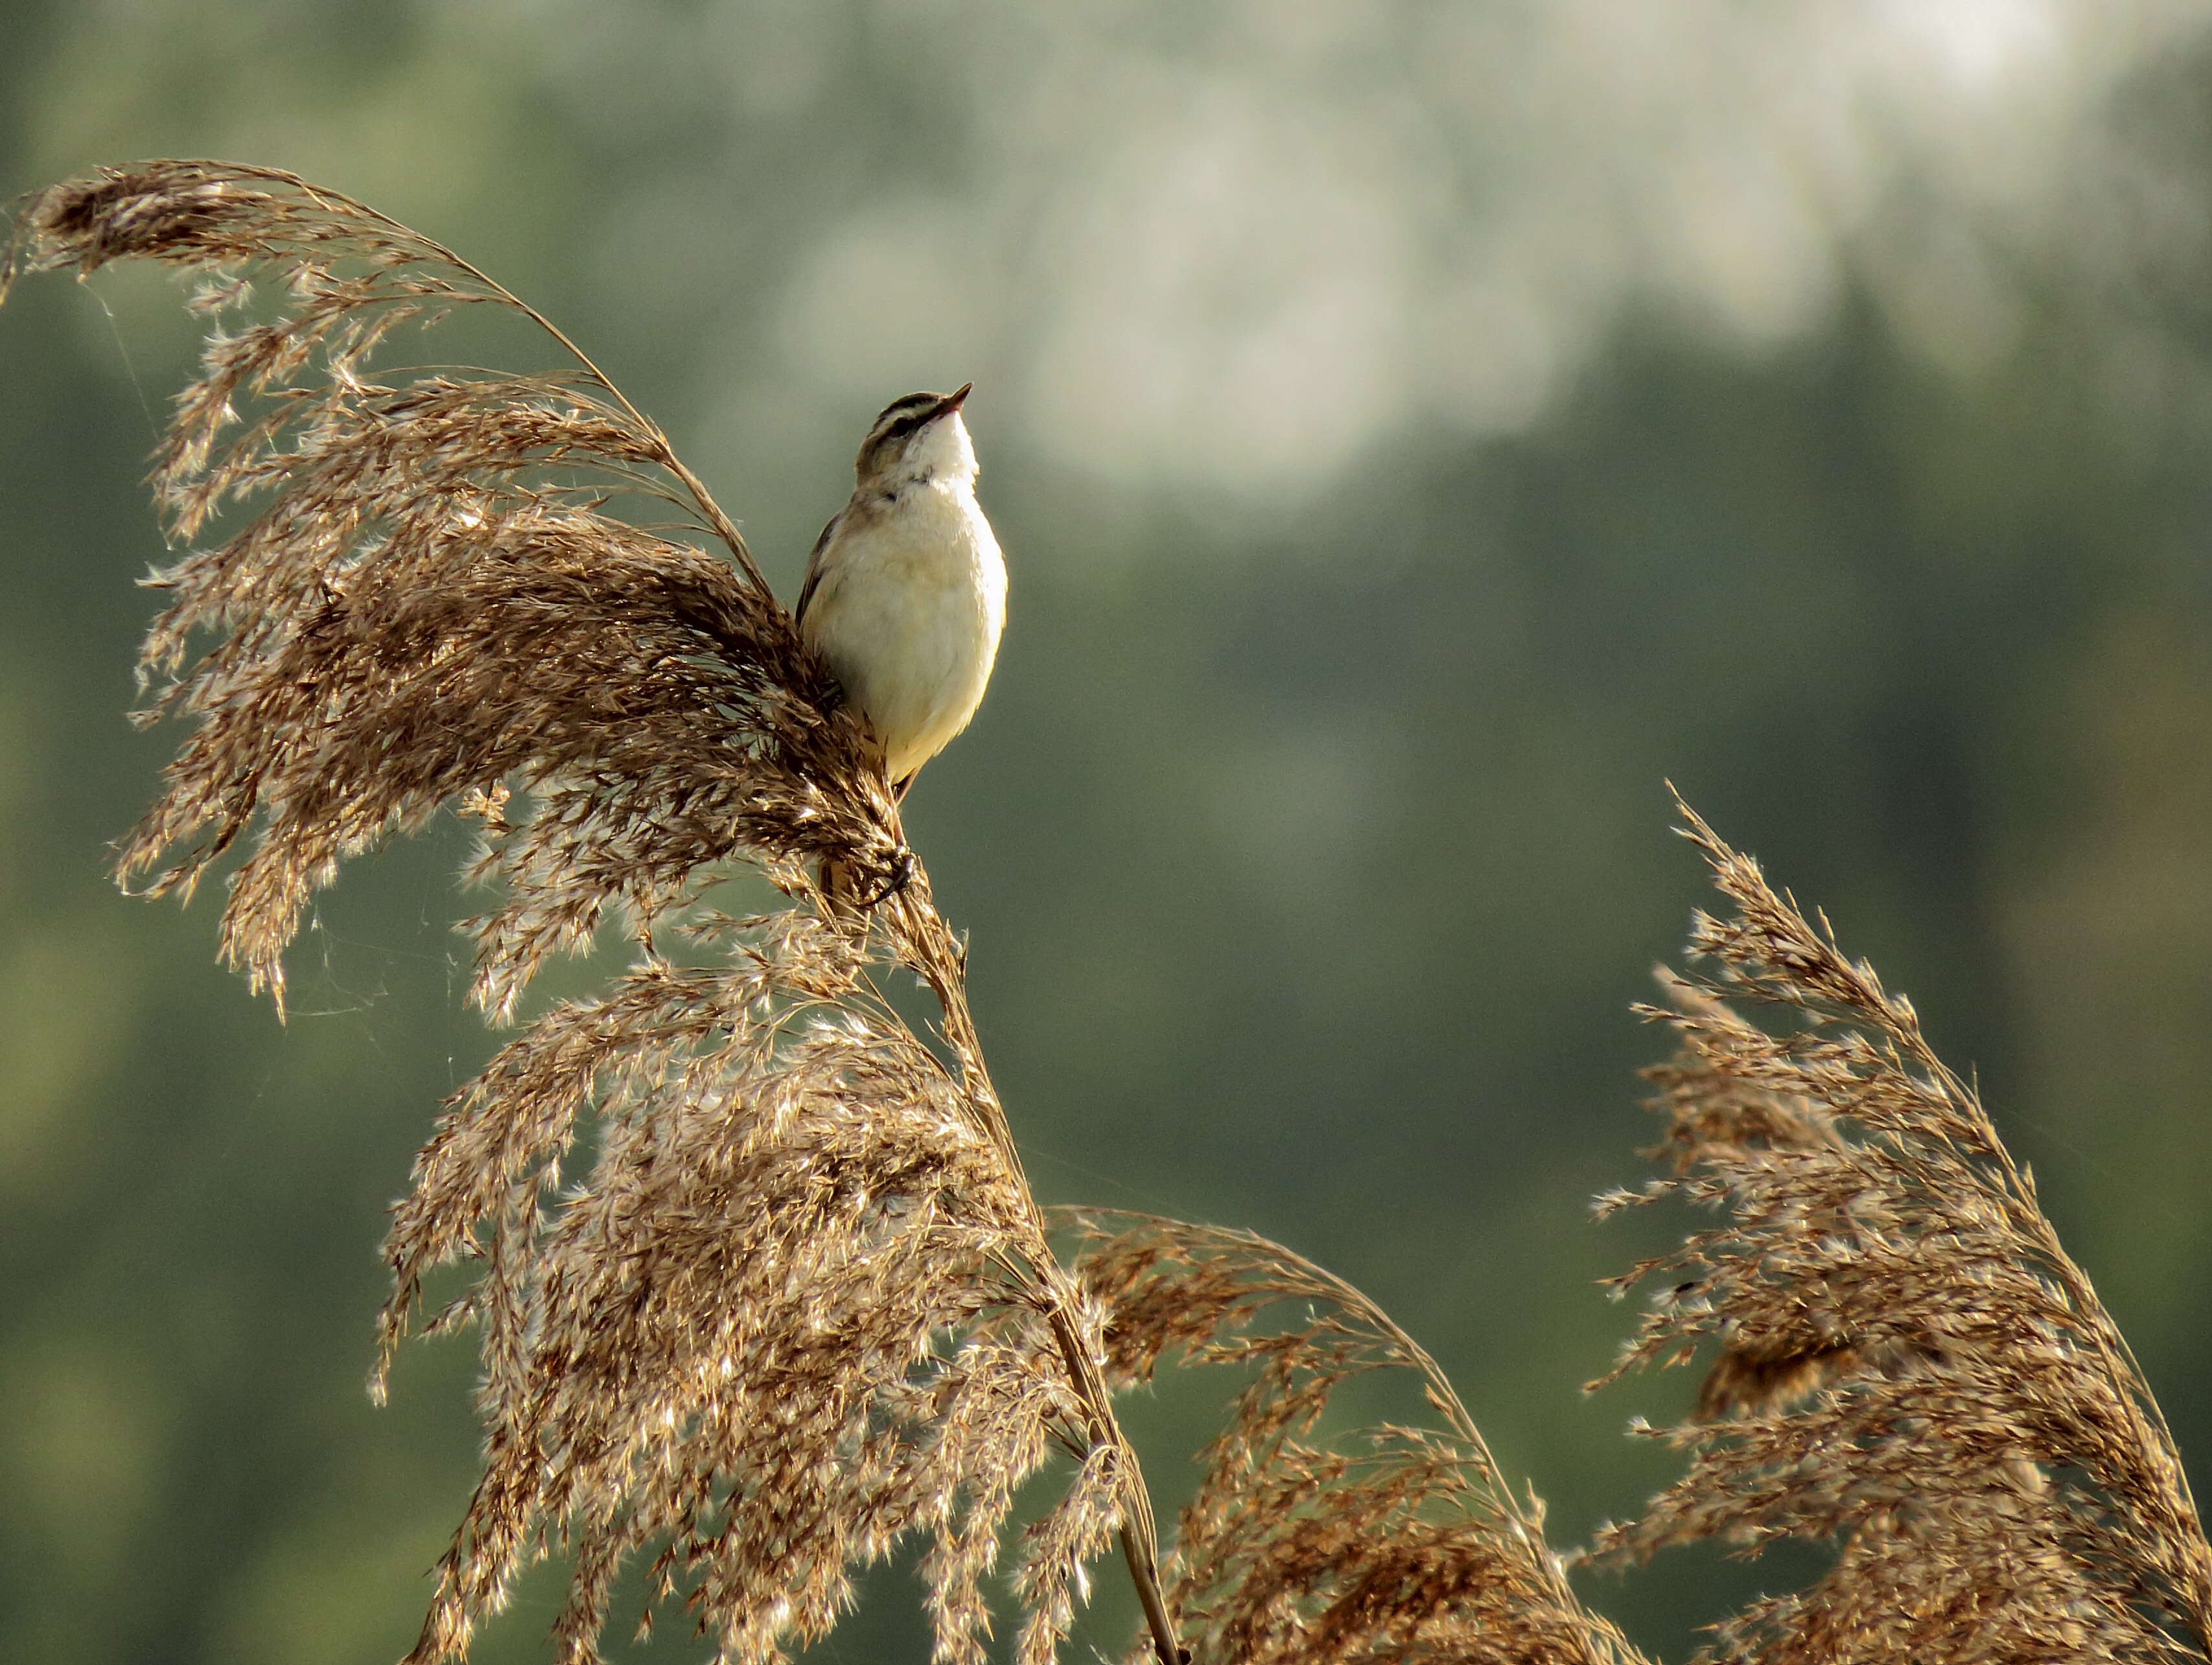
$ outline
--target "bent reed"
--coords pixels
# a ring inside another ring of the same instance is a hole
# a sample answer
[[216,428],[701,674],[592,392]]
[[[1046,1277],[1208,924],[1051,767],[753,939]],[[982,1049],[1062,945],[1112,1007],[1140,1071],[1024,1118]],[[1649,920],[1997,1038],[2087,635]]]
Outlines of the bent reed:
[[[854,1572],[917,1536],[936,1662],[980,1662],[1006,1604],[1021,1665],[1059,1657],[1094,1561],[1118,1547],[1146,1616],[1132,1660],[1634,1663],[1643,1657],[1573,1594],[1533,1493],[1517,1498],[1435,1361],[1358,1291],[1286,1249],[1247,1234],[1134,1215],[1038,1208],[969,1016],[964,958],[835,683],[764,583],[734,526],[660,433],[552,324],[447,248],[349,198],[269,168],[161,160],[58,185],[21,203],[0,279],[143,258],[198,273],[208,343],[154,462],[155,496],[181,558],[150,580],[167,598],[142,653],[146,720],[191,724],[158,801],[121,848],[120,878],[185,896],[229,854],[222,953],[283,1008],[283,951],[340,864],[453,808],[480,820],[471,1002],[503,1025],[545,962],[618,933],[629,962],[596,996],[553,1003],[448,1101],[392,1217],[382,1361],[410,1331],[477,1330],[485,1470],[445,1559],[412,1662],[457,1661],[530,1563],[569,1559],[555,1652],[568,1665],[598,1659],[617,1575],[647,1557],[654,1607],[678,1601],[726,1662],[770,1662],[828,1634],[853,1598]],[[1726,1218],[1619,1283],[1669,1279],[1615,1372],[1710,1353],[1698,1410],[1665,1436],[1692,1453],[1688,1474],[1595,1551],[1626,1560],[1693,1537],[1830,1541],[1836,1565],[1803,1594],[1753,1607],[1722,1627],[1717,1656],[1741,1661],[2203,1660],[2212,1636],[2212,1555],[2149,1390],[1971,1092],[1929,1052],[1912,1014],[1684,809],[1737,918],[1696,928],[1714,979],[1668,984],[1682,1053],[1660,1072],[1672,1172],[1624,1202],[1680,1194]],[[1194,1364],[1245,1371],[1166,1559],[1112,1395]],[[451,367],[373,374],[377,349],[464,306],[509,313],[545,332],[571,368],[534,376]],[[1339,1431],[1328,1412],[1346,1381],[1407,1371],[1432,1424]],[[714,887],[742,871],[764,876],[786,905],[742,919],[713,907]],[[919,1034],[878,991],[889,971],[918,975],[937,1009]],[[459,1297],[418,1323],[423,1279],[458,1262],[471,1271]],[[824,868],[857,874],[874,906],[832,905],[816,883]],[[1730,1009],[1749,999],[1799,1021],[1773,1035]],[[227,505],[245,524],[194,548]]]

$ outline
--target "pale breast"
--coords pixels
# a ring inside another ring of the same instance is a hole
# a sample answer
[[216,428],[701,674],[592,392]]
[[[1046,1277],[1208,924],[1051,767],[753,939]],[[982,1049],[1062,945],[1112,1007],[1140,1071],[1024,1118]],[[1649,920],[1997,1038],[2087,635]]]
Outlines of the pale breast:
[[971,492],[933,484],[903,493],[896,504],[839,530],[805,617],[805,630],[885,746],[886,773],[895,783],[909,776],[969,724],[987,687],[1004,620],[1006,572],[996,541]]

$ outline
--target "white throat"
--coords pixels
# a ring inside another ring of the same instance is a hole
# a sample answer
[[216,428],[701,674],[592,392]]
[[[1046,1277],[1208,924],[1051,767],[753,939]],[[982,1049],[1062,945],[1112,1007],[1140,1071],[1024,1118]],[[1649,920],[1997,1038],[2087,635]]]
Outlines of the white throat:
[[915,435],[890,471],[893,483],[922,483],[945,486],[963,492],[971,492],[979,471],[972,441],[958,411],[931,423]]

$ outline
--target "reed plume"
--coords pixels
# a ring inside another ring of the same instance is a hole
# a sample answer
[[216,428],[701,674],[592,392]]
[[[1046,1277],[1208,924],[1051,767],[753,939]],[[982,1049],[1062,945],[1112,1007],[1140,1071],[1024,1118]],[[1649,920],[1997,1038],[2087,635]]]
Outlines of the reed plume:
[[[2041,1210],[2032,1175],[2007,1152],[1975,1090],[1936,1056],[1911,1006],[1770,887],[1758,866],[1680,806],[1735,916],[1695,918],[1690,946],[1715,967],[1703,981],[1662,977],[1670,1003],[1645,1015],[1674,1028],[1680,1049],[1650,1074],[1667,1117],[1669,1176],[1601,1200],[1607,1209],[1672,1194],[1723,1213],[1723,1222],[1617,1281],[1663,1284],[1613,1374],[1711,1355],[1695,1411],[1662,1436],[1691,1455],[1689,1470],[1636,1521],[1600,1534],[1601,1555],[1636,1561],[1668,1545],[1714,1536],[1749,1554],[1783,1537],[1826,1541],[1835,1564],[1806,1591],[1756,1603],[1721,1626],[1712,1657],[1771,1665],[1817,1662],[2202,1661],[2212,1643],[2212,1555],[2169,1431],[2122,1335]],[[1736,1010],[1748,1004],[1783,1020],[1762,1028]]]
[[[1099,1375],[1098,1310],[1054,1258],[969,1018],[963,958],[835,684],[763,580],[735,527],[655,428],[553,325],[451,251],[363,205],[275,170],[172,160],[100,172],[27,198],[0,267],[0,295],[24,273],[145,258],[204,275],[191,307],[211,321],[198,378],[178,397],[152,478],[173,544],[191,545],[222,507],[246,505],[244,525],[154,575],[167,599],[142,653],[147,721],[178,715],[191,724],[158,801],[122,846],[118,876],[185,895],[244,837],[220,925],[224,957],[283,1002],[283,954],[310,897],[350,858],[456,805],[485,825],[470,873],[495,899],[474,921],[473,1002],[503,1024],[545,960],[618,930],[632,961],[599,997],[555,1004],[450,1101],[392,1217],[384,1356],[408,1329],[425,1275],[466,1261],[474,1279],[431,1323],[481,1330],[486,1471],[447,1557],[414,1662],[457,1660],[523,1565],[556,1551],[574,1558],[557,1655],[594,1660],[615,1575],[648,1551],[656,1596],[681,1595],[726,1662],[769,1661],[830,1631],[849,1599],[851,1571],[920,1533],[938,1661],[980,1661],[992,1619],[983,1590],[1019,1487],[1058,1450],[1067,1469],[1014,1579],[1023,1665],[1049,1660],[1069,1626],[1082,1565],[1120,1537],[1160,1658],[1178,1658],[1157,1579],[1149,1501]],[[428,325],[458,307],[492,307],[541,325],[573,362],[549,375],[437,368],[380,379],[370,361],[395,330]],[[939,1003],[938,1035],[918,1036],[875,992],[889,967],[915,972]],[[764,873],[790,904],[759,918],[726,917],[706,893],[741,870]],[[828,905],[812,876],[826,867],[858,877],[872,908]],[[572,1183],[562,1167],[587,1134],[598,1152]],[[254,278],[273,271],[281,292],[257,311]]]
[[[1243,1365],[1249,1373],[1221,1432],[1202,1455],[1203,1478],[1182,1516],[1170,1560],[1170,1596],[1200,1657],[1261,1665],[1376,1665],[1393,1661],[1454,1662],[1460,1665],[1640,1665],[1641,1656],[1569,1590],[1563,1561],[1545,1545],[1540,1502],[1517,1500],[1459,1397],[1431,1357],[1360,1291],[1290,1249],[1251,1234],[1105,1210],[1054,1211],[1083,1245],[1077,1269],[1110,1312],[1106,1332],[1108,1378],[1117,1388],[1148,1382],[1163,1364]],[[1348,1381],[1389,1370],[1409,1372],[1441,1426],[1391,1425],[1316,1435],[1334,1392]]]

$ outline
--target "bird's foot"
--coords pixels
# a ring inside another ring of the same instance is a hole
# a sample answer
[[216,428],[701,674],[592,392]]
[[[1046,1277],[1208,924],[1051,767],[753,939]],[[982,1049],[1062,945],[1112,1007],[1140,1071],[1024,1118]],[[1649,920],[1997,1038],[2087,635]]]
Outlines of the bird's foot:
[[903,891],[911,883],[918,870],[917,860],[911,848],[902,842],[894,852],[884,883],[875,894],[862,900],[862,908],[872,908]]

